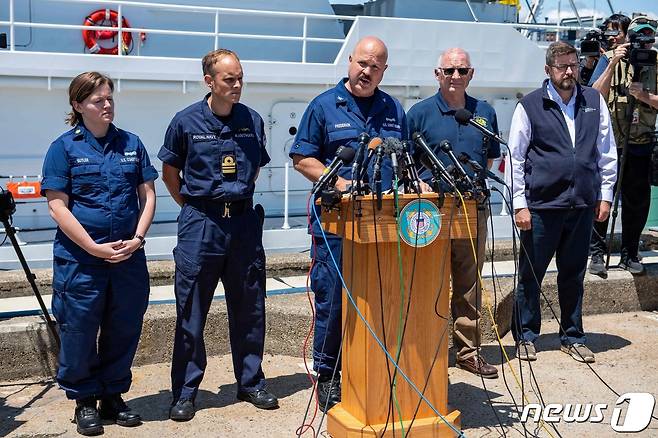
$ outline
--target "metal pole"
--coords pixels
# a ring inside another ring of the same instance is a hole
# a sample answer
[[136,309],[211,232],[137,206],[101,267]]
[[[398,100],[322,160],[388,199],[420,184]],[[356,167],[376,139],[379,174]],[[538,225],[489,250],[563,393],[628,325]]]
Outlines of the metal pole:
[[302,63],[306,63],[307,39],[306,41],[307,36],[307,31],[308,17],[304,15],[303,26],[303,36],[302,57]]
[[118,52],[118,56],[123,56],[123,40],[122,19],[122,4],[118,4],[117,10],[118,12],[118,40],[117,44]]
[[218,36],[219,30],[219,10],[215,10],[215,26],[214,33],[215,31],[214,42],[214,50],[217,50],[219,47],[218,42],[219,34]]
[[14,44],[15,38],[14,16],[14,0],[10,0],[9,3],[9,11],[10,31],[9,35],[10,39],[10,51],[14,51],[15,49],[15,42]]
[[479,21],[473,9],[469,0],[465,0],[468,7],[470,11],[471,15],[472,15],[475,22],[479,22]]
[[290,229],[288,218],[289,214],[289,163],[287,160],[284,165],[284,222],[281,229]]

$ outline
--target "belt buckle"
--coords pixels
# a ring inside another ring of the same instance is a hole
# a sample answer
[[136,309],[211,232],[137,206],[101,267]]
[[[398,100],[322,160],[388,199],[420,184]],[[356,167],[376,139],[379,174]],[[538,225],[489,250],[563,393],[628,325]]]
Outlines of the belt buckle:
[[222,217],[225,218],[231,218],[230,209],[231,203],[229,202],[225,202],[224,205],[224,211]]

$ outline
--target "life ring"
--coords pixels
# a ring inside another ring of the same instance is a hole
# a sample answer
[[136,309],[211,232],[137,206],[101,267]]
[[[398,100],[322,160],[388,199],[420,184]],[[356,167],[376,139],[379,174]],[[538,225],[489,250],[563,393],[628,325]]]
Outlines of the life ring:
[[[111,47],[104,47],[98,44],[98,41],[105,40],[115,39],[118,33],[116,30],[94,30],[82,29],[82,36],[86,46],[91,53],[117,55],[119,47],[119,43]],[[93,12],[86,17],[83,24],[85,26],[107,26],[111,28],[118,28],[118,12],[108,9],[101,9]],[[128,31],[122,31],[122,54],[128,54],[132,43],[132,34]],[[122,17],[122,28],[130,28],[130,24],[125,17]]]

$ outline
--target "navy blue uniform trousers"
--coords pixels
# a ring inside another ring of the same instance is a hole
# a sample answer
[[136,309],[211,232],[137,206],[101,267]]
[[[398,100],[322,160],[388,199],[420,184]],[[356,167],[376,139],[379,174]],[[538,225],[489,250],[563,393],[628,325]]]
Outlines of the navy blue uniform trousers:
[[524,340],[534,342],[539,335],[541,326],[540,287],[551,259],[555,254],[558,272],[557,281],[560,310],[560,338],[562,345],[586,342],[582,324],[582,305],[584,289],[583,284],[587,261],[591,231],[594,215],[594,208],[583,208],[567,210],[531,210],[531,230],[521,232],[522,246],[519,263],[519,282],[517,286],[512,325],[513,336],[516,341]]
[[99,397],[127,392],[131,384],[131,367],[141,333],[143,317],[148,304],[149,280],[144,251],[138,250],[126,261],[116,264],[107,263],[100,265],[86,264],[55,258],[53,265],[53,292],[52,309],[59,326],[61,342],[57,380],[69,399],[80,399],[92,396]]
[[[342,285],[335,263],[342,267],[342,239],[335,236],[327,236],[327,241],[321,236],[314,236],[313,259],[313,266],[310,274],[311,286],[315,296],[315,313],[314,346],[313,350],[314,370],[322,375],[332,375],[334,368],[340,369],[339,356],[342,332],[341,320],[342,298]],[[336,262],[332,261],[332,253]]]
[[256,212],[249,206],[242,214],[223,217],[223,208],[213,209],[210,202],[206,208],[184,204],[179,219],[178,242],[173,254],[176,266],[175,279],[175,290],[177,309],[177,316],[171,374],[174,401],[195,398],[206,368],[207,360],[203,333],[214,292],[221,278],[224,287],[228,314],[230,342],[235,376],[239,391],[250,392],[264,388],[264,375],[261,367],[265,333],[265,257],[262,245],[262,226]]

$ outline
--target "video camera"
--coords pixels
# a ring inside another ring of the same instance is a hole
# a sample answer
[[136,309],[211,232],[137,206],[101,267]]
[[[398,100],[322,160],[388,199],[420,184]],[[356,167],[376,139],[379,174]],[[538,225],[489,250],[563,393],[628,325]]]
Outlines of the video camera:
[[619,30],[609,30],[605,28],[591,29],[580,41],[580,46],[581,56],[599,56],[602,48],[605,51],[609,50],[609,38],[618,36],[620,32]]
[[0,221],[8,220],[16,211],[16,205],[12,193],[0,187]]
[[655,37],[632,31],[628,31],[628,36],[630,44],[630,51],[629,62],[634,68],[649,67],[656,65],[657,57],[657,52],[651,48],[647,49],[643,47],[646,45],[655,43]]

